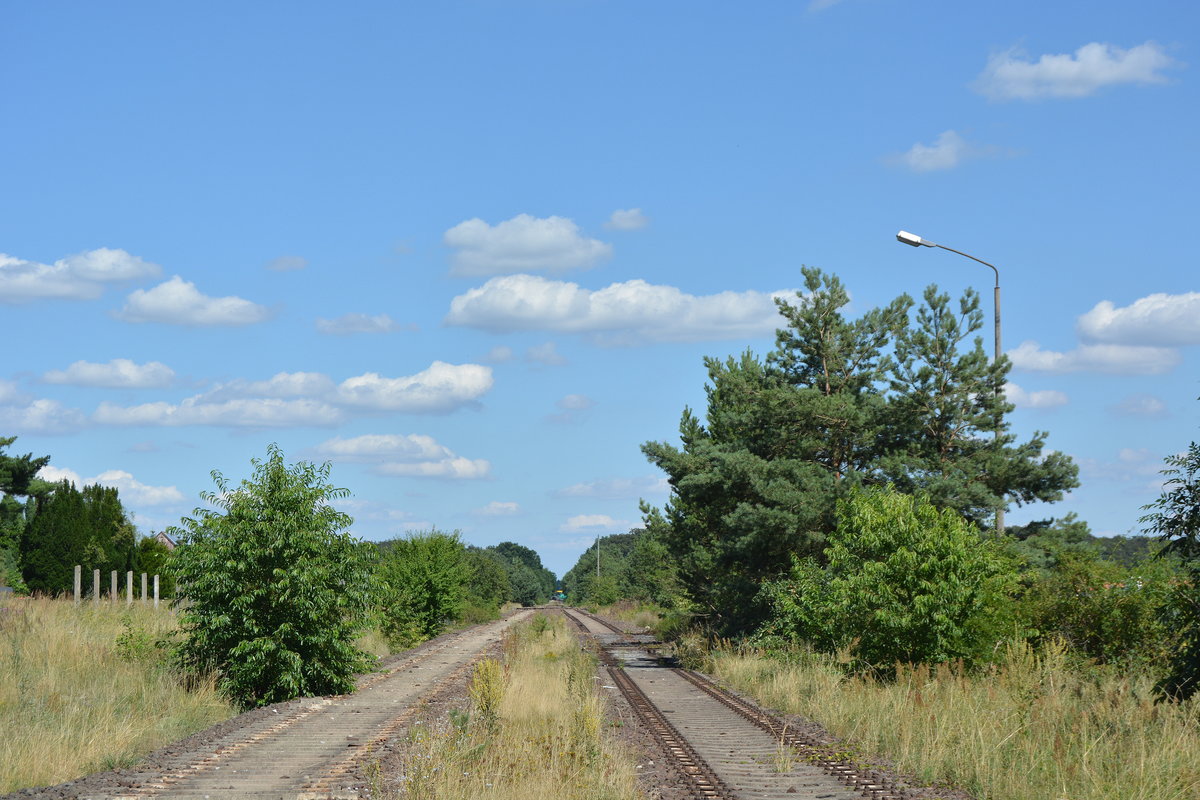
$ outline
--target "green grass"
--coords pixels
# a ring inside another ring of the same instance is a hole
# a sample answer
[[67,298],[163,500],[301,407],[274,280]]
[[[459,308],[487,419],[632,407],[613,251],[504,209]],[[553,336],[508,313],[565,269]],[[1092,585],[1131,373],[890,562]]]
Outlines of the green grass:
[[78,608],[69,600],[16,598],[0,601],[0,748],[0,792],[59,783],[94,771],[130,765],[148,752],[231,716],[235,710],[208,684],[186,691],[166,664],[164,650],[154,644],[176,627],[173,613],[165,608],[156,611],[151,607],[83,603]]
[[871,754],[882,756],[927,783],[946,782],[965,788],[981,800],[1190,800],[1200,797],[1200,703],[1155,703],[1150,676],[1118,674],[1070,664],[1064,650],[1053,646],[1037,654],[1021,643],[1011,646],[1000,663],[990,670],[975,673],[956,666],[901,668],[894,683],[846,676],[835,658],[797,651],[779,659],[760,652],[723,647],[709,654],[706,666],[716,678],[769,706],[805,716],[824,725],[868,762]]

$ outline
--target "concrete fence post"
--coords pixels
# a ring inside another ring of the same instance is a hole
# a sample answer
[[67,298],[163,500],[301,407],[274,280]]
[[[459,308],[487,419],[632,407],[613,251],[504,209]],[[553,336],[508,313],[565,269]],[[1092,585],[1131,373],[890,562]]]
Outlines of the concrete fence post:
[[141,601],[144,606],[147,600],[147,582],[148,578],[147,573],[143,572],[141,574]]
[[160,587],[160,582],[159,575],[155,574],[153,577],[153,592],[154,608],[157,609],[159,605]]
[[134,598],[134,572],[130,569],[126,574],[127,606],[131,606]]
[[93,597],[93,603],[98,606],[100,598],[100,570],[96,567],[93,571],[92,591]]
[[115,570],[111,570],[111,587],[109,599],[111,603],[115,604],[118,600],[119,596],[118,589],[118,572]]
[[82,569],[81,565],[74,565],[74,599],[75,605],[79,605],[81,601],[82,587]]

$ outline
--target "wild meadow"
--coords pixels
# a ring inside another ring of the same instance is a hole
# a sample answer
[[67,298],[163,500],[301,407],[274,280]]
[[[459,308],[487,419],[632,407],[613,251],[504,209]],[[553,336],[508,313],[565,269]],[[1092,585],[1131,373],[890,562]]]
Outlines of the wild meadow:
[[0,792],[63,782],[93,771],[129,765],[146,753],[233,715],[235,709],[208,684],[202,683],[187,690],[168,664],[165,649],[157,644],[175,628],[175,613],[166,607],[85,602],[77,607],[70,599],[16,598],[0,601],[0,731]]

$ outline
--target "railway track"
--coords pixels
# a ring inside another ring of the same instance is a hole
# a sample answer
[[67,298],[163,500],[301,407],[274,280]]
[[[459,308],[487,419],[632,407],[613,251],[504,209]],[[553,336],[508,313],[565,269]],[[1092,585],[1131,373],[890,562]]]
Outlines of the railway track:
[[564,609],[568,617],[599,646],[603,666],[644,726],[649,730],[691,789],[692,797],[709,799],[848,800],[855,797],[876,800],[907,800],[908,795],[881,776],[860,769],[836,756],[820,743],[788,730],[784,722],[718,687],[702,675],[689,670],[667,666],[656,656],[650,637],[630,635],[610,623],[579,609]]
[[382,672],[365,678],[354,693],[335,697],[309,698],[276,715],[262,716],[215,741],[204,753],[193,752],[133,770],[82,780],[75,791],[52,786],[45,792],[47,797],[76,797],[82,800],[141,800],[148,797],[169,800],[222,800],[226,798],[307,800],[360,797],[348,780],[358,759],[404,726],[416,713],[419,702],[467,670],[513,624],[530,616],[533,610],[524,610],[503,620],[471,628],[428,647]]

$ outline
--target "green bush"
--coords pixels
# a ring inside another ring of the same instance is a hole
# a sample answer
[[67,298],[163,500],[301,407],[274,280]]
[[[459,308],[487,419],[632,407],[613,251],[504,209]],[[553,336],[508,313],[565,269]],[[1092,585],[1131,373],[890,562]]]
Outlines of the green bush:
[[1043,641],[1053,638],[1063,639],[1074,652],[1101,663],[1130,668],[1144,667],[1159,668],[1165,666],[1173,637],[1163,616],[1171,598],[1173,585],[1178,583],[1178,570],[1169,561],[1149,559],[1129,569],[1085,553],[1064,553],[1049,574],[1035,583],[1022,601],[1021,608],[1035,637]]
[[465,549],[457,532],[450,534],[434,530],[394,540],[383,549],[378,568],[380,595],[381,627],[390,644],[396,647],[407,647],[437,635],[460,615],[466,594],[466,585],[470,572]]
[[838,523],[827,539],[824,568],[813,559],[795,560],[789,578],[767,584],[763,590],[772,611],[760,634],[807,642],[826,653],[849,649],[858,665],[888,671],[896,663],[942,662],[960,658],[968,660],[983,658],[1002,635],[1006,624],[1004,599],[1014,577],[1010,565],[994,542],[985,539],[954,510],[937,510],[926,496],[907,496],[889,487],[854,491],[837,506]]
[[202,498],[221,511],[201,507],[170,532],[180,543],[169,562],[182,599],[181,628],[184,635],[176,653],[180,666],[192,674],[216,671],[220,690],[242,707],[265,705],[299,696],[343,693],[352,690],[354,674],[370,666],[368,658],[353,645],[372,597],[370,564],[360,543],[345,531],[353,520],[329,504],[349,493],[328,484],[329,463],[318,467],[304,461],[289,467],[277,445],[270,445],[266,461],[252,460],[255,475],[235,488],[217,471],[212,473],[218,491],[201,493]]

